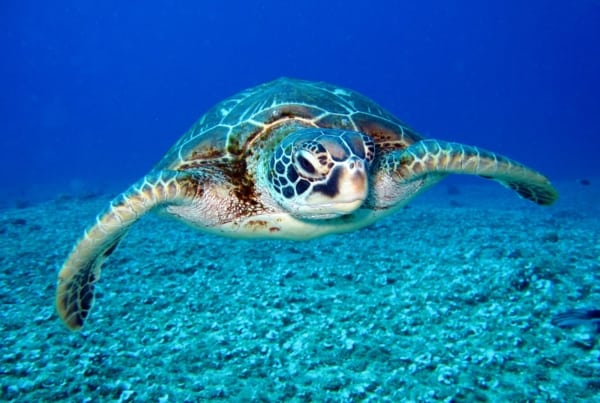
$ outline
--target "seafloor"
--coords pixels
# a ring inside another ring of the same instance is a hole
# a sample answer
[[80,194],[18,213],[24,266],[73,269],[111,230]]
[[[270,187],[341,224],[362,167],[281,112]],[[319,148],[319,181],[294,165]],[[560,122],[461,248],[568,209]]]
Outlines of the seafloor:
[[600,307],[600,188],[595,180],[588,186],[573,182],[557,184],[562,197],[554,207],[540,208],[493,184],[439,185],[395,216],[364,230],[309,242],[243,241],[208,236],[171,221],[151,215],[135,226],[105,265],[94,310],[83,332],[68,332],[54,313],[55,274],[84,228],[104,206],[110,195],[63,196],[49,202],[0,211],[0,299],[1,303],[0,400],[23,402],[59,400],[85,402],[108,401],[173,402],[217,400],[250,401],[593,401],[600,401],[600,342],[592,327],[562,329],[551,326],[552,315],[573,307]]

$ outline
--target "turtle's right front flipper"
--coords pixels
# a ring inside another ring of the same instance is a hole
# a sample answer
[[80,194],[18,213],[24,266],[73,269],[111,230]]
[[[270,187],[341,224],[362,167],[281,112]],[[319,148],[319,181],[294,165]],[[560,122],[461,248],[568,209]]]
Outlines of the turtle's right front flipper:
[[115,249],[130,227],[143,215],[156,207],[184,203],[202,192],[202,185],[192,174],[169,171],[163,171],[147,176],[112,201],[108,209],[97,217],[95,224],[86,230],[83,236],[77,243],[59,272],[56,296],[56,306],[59,316],[70,329],[76,330],[82,327],[94,302],[94,283],[99,280],[102,263]]
[[[388,181],[394,185],[386,187],[400,190],[388,197],[391,201],[386,204],[393,204],[395,197],[401,202],[433,184],[448,174],[463,174],[478,175],[487,179],[493,179],[516,192],[522,197],[541,205],[551,205],[557,200],[558,193],[546,177],[522,164],[503,156],[477,147],[435,140],[427,139],[415,143],[404,149],[390,152],[382,157],[379,162],[379,173],[380,177],[375,186],[377,192],[379,183],[385,185]],[[381,184],[378,188],[385,188]]]

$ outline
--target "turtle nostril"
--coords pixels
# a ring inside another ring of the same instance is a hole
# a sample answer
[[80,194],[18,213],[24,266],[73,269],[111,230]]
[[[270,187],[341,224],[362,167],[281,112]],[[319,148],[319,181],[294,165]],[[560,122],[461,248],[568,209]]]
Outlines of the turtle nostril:
[[348,164],[348,169],[353,170],[359,170],[363,169],[363,162],[359,159],[352,159]]

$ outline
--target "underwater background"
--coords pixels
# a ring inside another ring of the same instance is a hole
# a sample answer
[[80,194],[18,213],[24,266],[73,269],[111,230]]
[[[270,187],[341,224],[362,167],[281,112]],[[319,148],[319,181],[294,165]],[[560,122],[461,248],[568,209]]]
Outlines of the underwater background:
[[[600,1],[323,1],[5,1],[0,3],[0,122],[0,181],[0,401],[160,402],[231,401],[449,401],[600,401],[600,335],[593,320],[566,329],[554,325],[551,318],[570,309],[600,310]],[[496,184],[476,178],[449,178],[413,201],[406,209],[361,231],[304,242],[232,240],[202,233],[150,214],[135,226],[104,265],[94,310],[82,332],[71,332],[59,321],[53,305],[57,273],[81,233],[114,196],[148,172],[187,129],[211,106],[239,91],[282,76],[328,82],[360,92],[377,102],[424,136],[479,146],[511,157],[547,175],[561,194],[555,206],[538,207]]]
[[592,0],[565,1],[491,2],[465,1],[307,1],[297,2],[251,1],[186,1],[78,2],[3,1],[0,6],[2,23],[0,81],[2,86],[0,116],[3,126],[0,167],[4,204],[15,199],[47,198],[55,193],[103,189],[120,190],[146,173],[190,125],[215,103],[245,88],[283,76],[330,82],[366,94],[425,136],[474,144],[509,155],[556,179],[598,176],[600,65],[600,2]]

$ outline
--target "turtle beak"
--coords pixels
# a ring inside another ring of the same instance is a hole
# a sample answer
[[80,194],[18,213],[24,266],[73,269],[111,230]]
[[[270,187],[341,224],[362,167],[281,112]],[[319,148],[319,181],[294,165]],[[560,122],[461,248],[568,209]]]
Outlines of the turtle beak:
[[360,207],[368,196],[368,177],[365,162],[359,158],[353,157],[346,162],[338,178],[338,182],[337,187],[339,192],[334,198],[332,207],[340,214],[348,214]]
[[318,212],[325,216],[336,216],[345,215],[351,213],[360,207],[368,196],[368,182],[367,165],[365,161],[357,157],[352,157],[343,163],[335,167],[326,184],[315,187],[313,194],[306,200],[314,213]]

